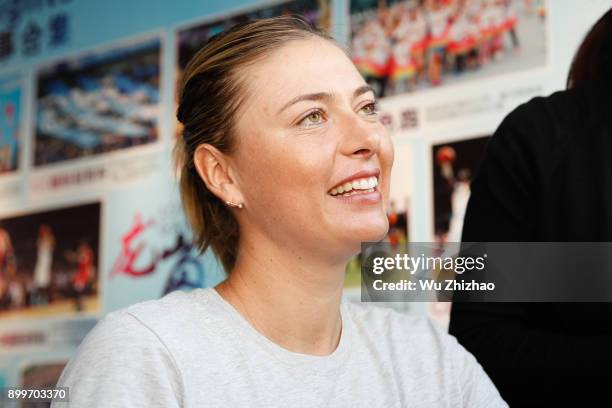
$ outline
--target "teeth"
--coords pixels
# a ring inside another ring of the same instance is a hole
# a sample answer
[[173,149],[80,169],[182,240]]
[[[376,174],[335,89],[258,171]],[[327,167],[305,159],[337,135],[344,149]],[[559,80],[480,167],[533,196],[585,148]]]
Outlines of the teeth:
[[377,177],[370,177],[351,181],[353,182],[347,182],[331,190],[330,193],[332,195],[336,195],[345,193],[345,195],[353,195],[355,192],[352,190],[361,190],[365,192],[373,192],[378,183]]

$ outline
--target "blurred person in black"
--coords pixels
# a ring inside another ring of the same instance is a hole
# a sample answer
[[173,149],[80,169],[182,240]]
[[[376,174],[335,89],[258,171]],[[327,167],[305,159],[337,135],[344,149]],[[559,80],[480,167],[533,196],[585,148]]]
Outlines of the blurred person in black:
[[[608,242],[612,241],[612,8],[590,30],[577,52],[569,72],[567,90],[536,98],[520,106],[506,117],[490,141],[479,170],[472,184],[472,193],[467,210],[462,238],[463,242]],[[511,407],[607,406],[611,404],[607,380],[612,362],[612,305],[607,303],[470,303],[456,302],[453,306],[449,331],[478,359]]]

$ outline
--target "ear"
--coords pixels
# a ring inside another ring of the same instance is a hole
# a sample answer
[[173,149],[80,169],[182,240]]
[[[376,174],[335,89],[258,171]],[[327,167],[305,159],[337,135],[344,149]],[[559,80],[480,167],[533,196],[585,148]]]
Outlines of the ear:
[[242,195],[235,180],[231,175],[231,163],[226,155],[210,144],[201,144],[196,149],[194,153],[194,164],[199,175],[209,190],[216,196],[224,202],[242,203],[243,199]]

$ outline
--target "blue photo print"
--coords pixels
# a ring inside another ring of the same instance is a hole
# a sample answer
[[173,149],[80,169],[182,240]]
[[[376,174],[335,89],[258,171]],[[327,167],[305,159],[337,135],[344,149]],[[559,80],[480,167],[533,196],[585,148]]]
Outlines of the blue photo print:
[[40,70],[38,76],[35,143],[33,157],[35,167],[121,150],[158,141],[159,96],[161,43],[158,38],[133,44],[121,46],[57,62]]

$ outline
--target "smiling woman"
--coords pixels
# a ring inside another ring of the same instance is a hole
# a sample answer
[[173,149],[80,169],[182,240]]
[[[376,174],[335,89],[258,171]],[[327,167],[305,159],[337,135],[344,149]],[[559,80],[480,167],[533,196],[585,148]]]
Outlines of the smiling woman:
[[[328,37],[296,19],[255,22],[246,27],[239,26],[214,39],[195,56],[185,70],[181,87],[178,117],[185,127],[184,143],[177,146],[178,163],[183,167],[181,179],[183,204],[203,250],[210,245],[219,256],[228,272],[233,271],[240,247],[261,247],[270,241],[288,243],[300,235],[292,253],[320,253],[322,249],[332,251],[328,256],[343,262],[348,253],[354,253],[362,240],[378,240],[385,236],[388,226],[381,191],[388,191],[390,170],[393,157],[391,141],[377,117],[376,100],[371,88],[361,78],[342,50]],[[373,177],[382,182],[374,191],[363,193],[359,180]],[[349,182],[354,193],[330,199],[333,188],[347,192]],[[226,206],[226,202],[243,204],[246,210],[237,212]],[[360,224],[352,222],[356,210],[361,214]],[[372,206],[345,205],[370,202]]]
[[186,129],[176,151],[183,204],[201,249],[213,248],[228,273],[228,278],[215,288],[173,293],[159,300],[142,303],[108,315],[88,336],[58,382],[70,388],[72,406],[141,406],[372,407],[437,406],[501,407],[506,405],[476,360],[453,339],[425,319],[408,317],[386,309],[342,302],[343,281],[346,262],[359,251],[361,242],[382,240],[389,228],[385,210],[388,199],[393,152],[390,136],[378,119],[375,96],[343,50],[333,40],[295,17],[282,17],[245,23],[210,39],[188,65],[180,87],[178,117]]

